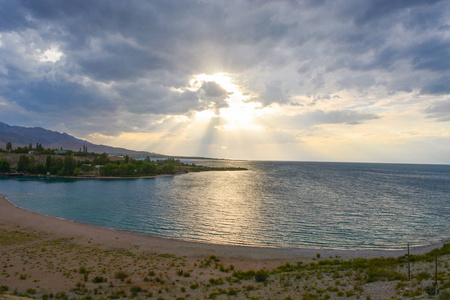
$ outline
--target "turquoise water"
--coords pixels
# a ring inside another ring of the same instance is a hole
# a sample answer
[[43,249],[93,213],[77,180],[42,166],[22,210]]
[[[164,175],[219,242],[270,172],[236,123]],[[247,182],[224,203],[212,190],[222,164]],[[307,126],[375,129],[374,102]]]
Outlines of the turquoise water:
[[199,164],[222,166],[245,166],[249,171],[191,173],[173,177],[146,179],[83,180],[38,178],[0,179],[0,193],[8,195],[8,199],[20,207],[43,214],[108,228],[162,237],[221,244],[284,248],[398,249],[403,248],[407,242],[417,245],[430,244],[450,237],[450,166],[432,165],[359,164],[347,163],[269,162],[228,161],[194,161]]

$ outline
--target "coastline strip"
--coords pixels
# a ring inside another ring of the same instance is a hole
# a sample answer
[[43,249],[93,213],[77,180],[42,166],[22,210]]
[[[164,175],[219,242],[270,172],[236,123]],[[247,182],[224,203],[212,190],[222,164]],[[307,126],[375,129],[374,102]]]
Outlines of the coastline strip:
[[[43,215],[20,208],[8,201],[6,195],[0,195],[0,224],[29,229],[48,234],[54,238],[73,238],[81,244],[91,241],[99,247],[107,249],[125,249],[131,246],[138,246],[142,249],[158,253],[168,253],[179,256],[202,257],[209,255],[215,255],[231,261],[239,260],[266,261],[280,262],[287,261],[294,261],[304,258],[315,257],[319,252],[323,257],[338,256],[344,259],[360,257],[366,258],[379,257],[397,257],[406,254],[406,245],[404,250],[347,250],[325,249],[300,249],[294,248],[284,249],[238,246],[218,245],[187,241],[169,239],[113,230],[75,222],[50,216]],[[442,247],[445,241],[440,243],[411,249],[411,254],[423,254],[433,249]]]

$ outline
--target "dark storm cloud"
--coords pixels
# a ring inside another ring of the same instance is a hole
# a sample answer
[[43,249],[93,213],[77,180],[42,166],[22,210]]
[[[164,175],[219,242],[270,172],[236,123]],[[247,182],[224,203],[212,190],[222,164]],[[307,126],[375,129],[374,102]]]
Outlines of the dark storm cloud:
[[[423,95],[449,94],[450,62],[449,17],[450,5],[449,1],[380,1],[177,1],[47,1],[0,1],[0,97],[44,118],[51,112],[61,112],[52,116],[51,123],[75,124],[83,119],[109,118],[118,112],[127,111],[121,118],[129,118],[117,123],[116,132],[136,114],[187,114],[207,108],[217,110],[227,106],[227,95],[215,82],[204,83],[199,92],[187,90],[189,81],[195,74],[223,72],[240,74],[251,79],[243,84],[252,94],[252,101],[258,101],[265,105],[276,103],[283,105],[295,103],[293,96],[332,95],[344,90],[368,91],[376,88],[388,93],[419,91]],[[358,123],[369,117],[350,111],[313,113],[307,117],[317,122]],[[44,62],[38,57],[53,47],[63,54],[57,62]],[[94,122],[92,126],[99,131],[111,129]],[[75,115],[64,109],[77,110]]]
[[81,57],[78,60],[79,66],[83,68],[85,73],[96,80],[107,82],[110,81],[133,80],[143,77],[150,71],[168,68],[170,64],[162,58],[130,46],[118,43],[119,44],[105,46],[100,53],[91,53],[87,56]]
[[365,6],[361,7],[361,11],[355,16],[354,20],[357,25],[363,25],[375,21],[384,20],[388,18],[397,13],[404,11],[408,12],[408,9],[419,8],[419,9],[425,6],[429,6],[439,2],[444,1],[442,0],[398,0],[394,1],[388,0],[374,0],[372,1],[366,1],[367,3]]
[[450,76],[444,76],[444,77],[436,79],[426,86],[421,90],[421,94],[429,94],[433,95],[434,94],[441,95],[450,94]]

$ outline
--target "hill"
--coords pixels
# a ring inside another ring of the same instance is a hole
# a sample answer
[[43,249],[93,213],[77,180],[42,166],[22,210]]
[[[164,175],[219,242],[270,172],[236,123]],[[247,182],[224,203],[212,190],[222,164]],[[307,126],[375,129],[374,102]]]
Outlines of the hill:
[[85,146],[87,147],[89,152],[102,153],[134,155],[156,157],[168,157],[165,155],[143,151],[136,151],[122,148],[118,148],[104,145],[99,145],[91,143],[85,140],[79,139],[68,134],[49,130],[39,127],[29,127],[13,126],[0,122],[0,148],[6,149],[6,144],[11,141],[13,148],[28,146],[31,142],[36,147],[36,143],[40,143],[44,148],[59,149],[78,151]]

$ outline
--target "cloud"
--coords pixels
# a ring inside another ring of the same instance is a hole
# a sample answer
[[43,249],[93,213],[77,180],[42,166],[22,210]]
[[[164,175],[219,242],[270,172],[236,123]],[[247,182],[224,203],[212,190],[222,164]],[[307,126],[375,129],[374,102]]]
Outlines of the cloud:
[[380,118],[377,115],[370,113],[346,110],[338,111],[340,110],[328,111],[316,110],[311,112],[300,115],[295,116],[294,120],[298,122],[311,125],[328,124],[338,124],[357,125],[363,123],[361,122]]
[[210,98],[220,98],[224,99],[228,97],[228,92],[221,86],[217,83],[213,81],[206,81],[201,85],[200,90],[203,92],[205,97]]
[[276,81],[270,82],[266,82],[265,85],[264,89],[260,94],[259,99],[252,99],[258,101],[258,100],[266,105],[269,105],[273,103],[281,103],[279,104],[291,103],[290,98],[290,97],[287,92],[283,90],[283,85],[281,81],[277,80]]
[[[0,0],[0,98],[11,107],[17,107],[17,115],[0,111],[0,117],[22,123],[25,116],[34,116],[53,129],[79,128],[82,133],[118,134],[122,131],[137,131],[150,128],[153,120],[176,115],[187,116],[206,109],[219,113],[221,108],[228,107],[231,96],[218,82],[209,81],[201,83],[199,90],[192,90],[189,82],[199,74],[229,73],[249,101],[260,103],[262,108],[276,106],[292,108],[290,115],[297,114],[295,126],[312,126],[316,124],[356,124],[377,118],[375,114],[361,112],[356,109],[370,103],[391,114],[399,114],[393,101],[384,100],[393,95],[404,95],[403,111],[418,111],[409,102],[425,101],[438,103],[438,96],[450,95],[450,46],[448,16],[450,1],[386,0],[354,1],[252,1],[248,0],[216,1],[143,1],[121,2],[101,0],[87,0],[64,2],[42,1],[14,1]],[[430,109],[422,112],[430,117],[438,114]],[[308,104],[318,110],[307,112]],[[110,119],[113,126],[103,125]],[[328,99],[332,94],[342,97]]]
[[385,20],[400,11],[404,11],[408,9],[420,9],[425,6],[431,6],[443,0],[424,1],[418,0],[402,0],[398,1],[380,0],[373,0],[371,1],[367,1],[367,5],[361,8],[354,18],[356,25],[364,25],[376,21]]
[[437,102],[436,102],[431,105],[423,111],[427,114],[427,118],[432,118],[436,120],[438,122],[446,122],[450,121],[450,99],[449,99],[441,101]]
[[449,85],[450,79],[450,75],[448,76],[444,76],[433,81],[428,84],[428,85],[424,86],[420,93],[423,94],[427,95],[427,94],[431,95],[435,94],[437,95],[441,95],[450,94],[450,83]]

